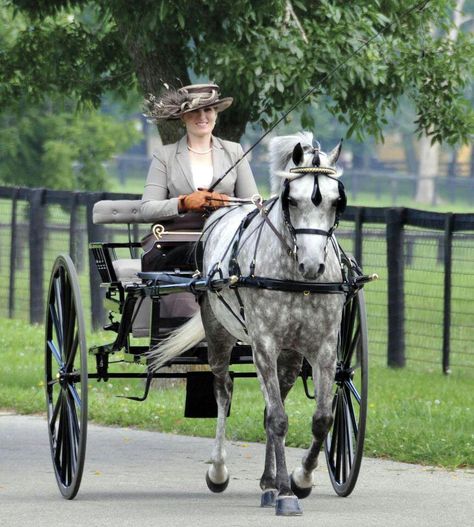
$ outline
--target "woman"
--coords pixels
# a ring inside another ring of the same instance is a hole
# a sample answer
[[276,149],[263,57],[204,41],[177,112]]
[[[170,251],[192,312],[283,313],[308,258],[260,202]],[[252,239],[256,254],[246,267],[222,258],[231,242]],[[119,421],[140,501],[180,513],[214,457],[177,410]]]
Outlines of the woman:
[[201,212],[227,204],[229,197],[247,198],[258,192],[248,161],[244,158],[234,167],[216,187],[215,192],[208,191],[215,181],[221,176],[243,156],[243,150],[238,143],[222,140],[212,135],[218,114],[232,104],[233,98],[220,98],[219,87],[214,84],[196,84],[183,87],[178,90],[169,90],[159,99],[152,97],[148,100],[151,117],[155,119],[182,119],[186,129],[186,135],[176,143],[160,147],[154,154],[148,175],[142,199],[141,212],[145,220],[152,222],[163,221],[187,212]]

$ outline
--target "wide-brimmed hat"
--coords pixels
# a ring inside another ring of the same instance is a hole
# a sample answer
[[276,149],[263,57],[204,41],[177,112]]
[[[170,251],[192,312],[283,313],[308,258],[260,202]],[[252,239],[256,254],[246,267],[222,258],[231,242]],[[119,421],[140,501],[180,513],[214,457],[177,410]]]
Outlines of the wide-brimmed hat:
[[172,120],[179,119],[185,114],[196,110],[210,107],[214,107],[218,111],[222,111],[229,107],[233,101],[232,97],[221,98],[220,93],[219,86],[215,84],[195,84],[176,89],[171,88],[162,93],[160,97],[149,95],[145,102],[148,112],[148,116],[155,120],[164,119]]

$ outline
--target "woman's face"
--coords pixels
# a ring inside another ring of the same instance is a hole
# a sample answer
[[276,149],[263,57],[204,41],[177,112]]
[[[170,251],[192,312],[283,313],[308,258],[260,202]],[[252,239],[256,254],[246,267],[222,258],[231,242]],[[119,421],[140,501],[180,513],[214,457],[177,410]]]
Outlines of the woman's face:
[[182,118],[185,124],[188,134],[202,137],[211,134],[216,124],[217,112],[215,108],[211,107],[209,108],[201,109],[189,112],[183,115]]

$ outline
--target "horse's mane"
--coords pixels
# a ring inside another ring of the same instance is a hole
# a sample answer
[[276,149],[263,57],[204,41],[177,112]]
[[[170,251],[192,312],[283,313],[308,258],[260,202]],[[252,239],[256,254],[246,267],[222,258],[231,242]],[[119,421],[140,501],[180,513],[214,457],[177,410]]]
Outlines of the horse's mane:
[[281,185],[282,177],[287,177],[287,173],[285,172],[288,168],[288,164],[291,160],[294,148],[299,142],[303,146],[312,146],[313,142],[313,133],[307,131],[303,131],[292,135],[282,136],[272,138],[269,144],[270,163],[271,189],[272,194],[278,193]]

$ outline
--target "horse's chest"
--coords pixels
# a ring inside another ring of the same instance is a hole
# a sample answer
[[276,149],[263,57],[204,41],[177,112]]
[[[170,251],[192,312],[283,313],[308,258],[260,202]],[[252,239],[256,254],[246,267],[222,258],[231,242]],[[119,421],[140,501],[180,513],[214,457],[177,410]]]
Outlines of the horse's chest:
[[328,333],[337,325],[338,328],[342,310],[342,298],[338,295],[323,295],[266,291],[259,291],[254,293],[246,304],[246,319],[252,329],[263,331],[267,330],[287,341],[307,341]]

